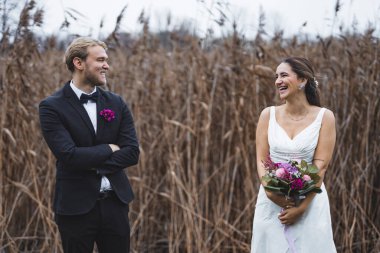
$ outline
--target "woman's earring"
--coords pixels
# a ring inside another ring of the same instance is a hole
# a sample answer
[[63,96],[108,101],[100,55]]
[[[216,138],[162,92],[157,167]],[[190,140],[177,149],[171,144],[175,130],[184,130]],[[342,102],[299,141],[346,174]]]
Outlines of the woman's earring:
[[305,85],[306,84],[302,84],[297,88],[300,90],[304,89]]
[[303,90],[304,89],[306,84],[308,80],[306,78],[302,78],[301,82],[302,81],[304,82],[299,85],[301,86],[298,86],[299,91],[300,90]]

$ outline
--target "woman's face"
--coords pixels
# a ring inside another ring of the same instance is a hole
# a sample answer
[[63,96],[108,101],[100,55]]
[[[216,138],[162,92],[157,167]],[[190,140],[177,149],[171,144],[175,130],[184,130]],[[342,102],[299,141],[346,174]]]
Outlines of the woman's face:
[[277,68],[276,72],[276,76],[275,85],[279,93],[281,99],[285,99],[291,96],[296,94],[300,94],[300,92],[303,92],[303,88],[306,83],[306,80],[298,77],[296,73],[292,71],[291,66],[287,63],[281,63]]

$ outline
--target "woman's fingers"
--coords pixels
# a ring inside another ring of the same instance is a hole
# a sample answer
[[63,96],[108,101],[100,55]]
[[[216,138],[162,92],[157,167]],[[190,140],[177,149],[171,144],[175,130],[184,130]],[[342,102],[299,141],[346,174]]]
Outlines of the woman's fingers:
[[279,219],[281,220],[285,218],[287,214],[287,210],[285,209],[281,211],[278,215]]
[[288,219],[286,218],[288,217],[280,216],[279,219],[282,224],[286,225],[290,225],[290,223]]
[[280,213],[279,212],[278,217],[281,223],[285,225],[290,225],[294,223],[291,218],[290,215],[289,210],[285,209]]

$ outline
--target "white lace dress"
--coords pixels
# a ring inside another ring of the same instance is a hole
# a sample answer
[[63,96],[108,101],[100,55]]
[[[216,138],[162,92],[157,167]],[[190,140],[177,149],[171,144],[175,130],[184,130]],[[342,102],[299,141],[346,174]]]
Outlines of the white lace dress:
[[[284,227],[278,219],[278,215],[281,211],[281,207],[275,204],[267,198],[264,188],[260,186],[254,217],[251,249],[251,253],[334,253],[336,249],[334,244],[331,223],[330,210],[328,196],[324,184],[321,185],[322,193],[316,195],[301,218],[294,224],[288,227],[287,232],[294,241],[296,251],[292,252],[289,246],[284,233]],[[313,123],[312,123],[292,139],[287,134],[283,128],[277,123],[275,115],[275,107],[270,107],[270,118],[268,132],[268,140],[270,148],[270,156],[274,162],[286,162],[290,159],[303,159],[311,164],[318,140],[321,124],[325,108],[321,109]]]

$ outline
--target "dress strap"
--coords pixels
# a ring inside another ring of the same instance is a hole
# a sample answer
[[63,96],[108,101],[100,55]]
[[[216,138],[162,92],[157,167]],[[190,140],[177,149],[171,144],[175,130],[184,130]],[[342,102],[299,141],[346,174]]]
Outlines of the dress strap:
[[323,118],[324,113],[326,110],[326,108],[321,108],[317,116],[316,121],[317,123],[321,123]]
[[270,109],[270,119],[271,121],[275,120],[275,106],[271,106]]

